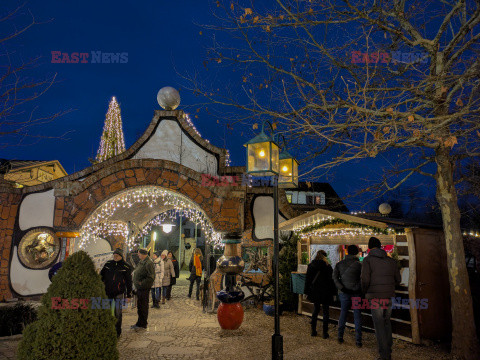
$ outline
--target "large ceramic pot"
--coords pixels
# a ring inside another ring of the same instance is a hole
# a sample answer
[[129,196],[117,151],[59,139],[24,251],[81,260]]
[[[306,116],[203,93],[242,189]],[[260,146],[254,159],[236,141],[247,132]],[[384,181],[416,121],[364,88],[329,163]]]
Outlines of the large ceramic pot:
[[225,303],[221,302],[219,306],[217,312],[217,318],[220,325],[222,329],[229,330],[235,330],[239,328],[243,321],[244,313],[243,308],[240,303]]

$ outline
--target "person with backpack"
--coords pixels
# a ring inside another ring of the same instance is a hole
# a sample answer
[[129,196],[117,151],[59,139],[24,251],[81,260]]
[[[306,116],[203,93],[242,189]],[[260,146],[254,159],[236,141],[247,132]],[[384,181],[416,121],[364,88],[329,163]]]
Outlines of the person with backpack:
[[[357,256],[359,251],[357,245],[349,245],[347,249],[348,255],[346,255],[345,259],[337,263],[333,272],[333,279],[338,290],[340,291],[339,295],[341,306],[341,311],[338,323],[338,342],[343,343],[344,342],[343,338],[348,311],[352,306],[352,297],[361,297],[361,274],[362,266]],[[361,309],[353,309],[354,317],[356,347],[362,347],[362,336],[361,313]]]
[[333,300],[333,296],[337,292],[332,277],[333,270],[327,259],[325,251],[319,250],[314,259],[308,266],[306,275],[305,292],[308,300],[314,304],[314,310],[312,314],[311,325],[311,336],[317,336],[316,325],[321,306],[323,310],[323,338],[326,339],[329,337],[328,331],[329,313],[329,307]]
[[101,278],[105,285],[106,296],[115,303],[115,309],[114,314],[117,320],[116,325],[117,337],[120,337],[121,333],[122,317],[122,307],[125,294],[128,302],[131,298],[132,294],[132,268],[123,260],[123,251],[120,249],[116,249],[113,253],[113,260],[107,261],[100,272]]

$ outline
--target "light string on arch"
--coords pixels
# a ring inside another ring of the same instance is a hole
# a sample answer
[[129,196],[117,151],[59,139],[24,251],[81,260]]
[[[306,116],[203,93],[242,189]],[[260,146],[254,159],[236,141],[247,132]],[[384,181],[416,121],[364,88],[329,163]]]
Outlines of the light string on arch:
[[[205,214],[197,205],[183,195],[151,186],[130,190],[120,194],[110,199],[95,210],[82,227],[80,231],[80,241],[79,248],[84,249],[89,242],[98,240],[101,235],[123,235],[126,239],[126,244],[129,250],[133,248],[135,239],[131,236],[128,236],[128,229],[127,225],[114,225],[110,220],[117,210],[121,208],[129,208],[136,204],[144,204],[151,208],[155,206],[171,206],[173,211],[191,220],[200,224],[204,230],[206,242],[213,244],[215,248],[222,247],[222,235],[214,229],[209,218]],[[161,219],[158,215],[153,220],[156,218]]]

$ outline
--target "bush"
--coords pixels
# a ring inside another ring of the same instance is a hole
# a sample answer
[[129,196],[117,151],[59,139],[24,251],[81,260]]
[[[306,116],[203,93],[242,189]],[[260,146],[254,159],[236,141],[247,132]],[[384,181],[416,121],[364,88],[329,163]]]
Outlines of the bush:
[[64,299],[90,299],[94,297],[106,298],[105,289],[100,277],[96,272],[93,262],[86,252],[80,251],[70,256],[64,263],[62,267],[53,278],[47,292],[42,298],[41,305],[38,312],[38,320],[27,326],[23,334],[22,340],[19,346],[18,360],[68,359],[84,360],[97,359],[118,359],[117,340],[115,328],[115,319],[110,310],[92,309],[90,302],[87,309],[52,309],[52,297]]
[[36,309],[30,304],[20,302],[15,304],[14,306],[4,306],[0,307],[0,337],[13,335],[22,333],[26,325],[36,320],[37,316]]
[[298,235],[293,234],[290,238],[282,236],[283,243],[279,258],[279,273],[280,277],[279,282],[279,296],[280,300],[283,304],[283,309],[287,311],[295,311],[298,303],[298,296],[292,291],[291,272],[297,271],[297,249]]

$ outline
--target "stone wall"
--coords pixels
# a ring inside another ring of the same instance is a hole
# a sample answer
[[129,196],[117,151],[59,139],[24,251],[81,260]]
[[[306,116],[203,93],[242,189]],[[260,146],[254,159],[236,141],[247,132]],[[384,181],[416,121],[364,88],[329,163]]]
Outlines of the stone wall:
[[14,228],[19,204],[22,196],[18,193],[3,192],[0,188],[0,270],[0,301],[12,298],[12,293],[9,284],[9,269],[10,257]]

